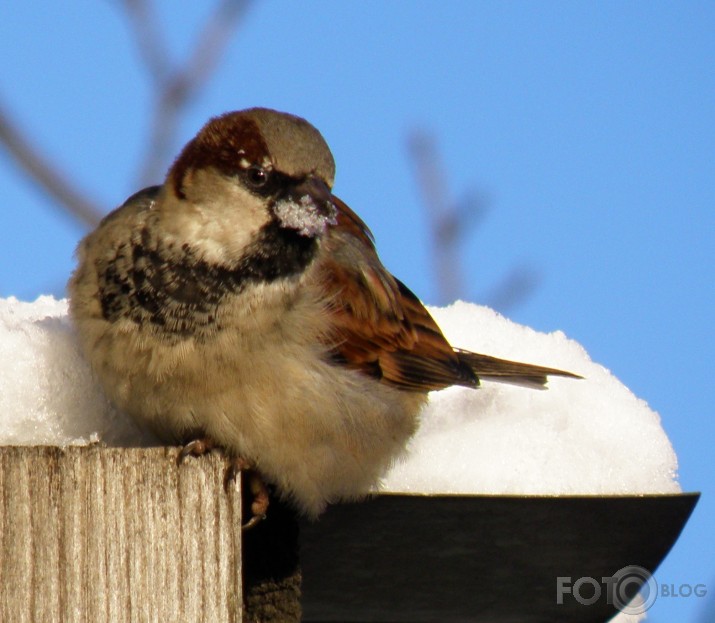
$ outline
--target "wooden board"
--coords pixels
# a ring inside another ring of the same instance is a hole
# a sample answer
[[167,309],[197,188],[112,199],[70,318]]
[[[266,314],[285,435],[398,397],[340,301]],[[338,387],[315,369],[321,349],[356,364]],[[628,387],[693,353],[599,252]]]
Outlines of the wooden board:
[[243,620],[241,585],[241,498],[237,487],[226,493],[223,484],[226,463],[217,454],[187,461],[179,468],[176,463],[177,448],[116,448],[92,447],[0,447],[0,621],[19,623],[45,621],[112,623],[147,621],[238,622]]

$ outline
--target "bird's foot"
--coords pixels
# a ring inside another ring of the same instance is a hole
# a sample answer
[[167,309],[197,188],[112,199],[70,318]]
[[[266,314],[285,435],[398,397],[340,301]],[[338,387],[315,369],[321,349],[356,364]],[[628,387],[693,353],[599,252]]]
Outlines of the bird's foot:
[[183,446],[177,458],[177,464],[181,465],[188,456],[199,457],[204,455],[214,449],[219,447],[213,439],[207,436],[194,439]]
[[[249,530],[266,518],[269,502],[269,493],[267,487],[260,474],[256,471],[254,463],[242,457],[228,457],[229,463],[224,476],[224,487],[227,492],[231,484],[240,474],[245,473],[245,481],[252,499],[250,508],[252,516],[242,526],[243,531]],[[188,456],[200,457],[217,448],[225,455],[225,451],[210,437],[205,436],[193,440],[184,445],[177,458],[177,464],[181,465]]]
[[239,474],[245,473],[245,480],[252,498],[250,509],[252,515],[247,522],[242,525],[242,530],[246,531],[254,527],[266,518],[269,504],[269,493],[266,485],[258,471],[256,469],[254,463],[242,457],[237,457],[232,459],[226,473],[224,485],[227,488],[233,480],[235,480]]

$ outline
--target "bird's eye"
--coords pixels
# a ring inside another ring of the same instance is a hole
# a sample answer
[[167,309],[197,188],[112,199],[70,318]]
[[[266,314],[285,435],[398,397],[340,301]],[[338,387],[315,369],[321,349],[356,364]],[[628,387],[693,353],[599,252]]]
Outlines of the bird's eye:
[[250,167],[246,171],[246,179],[249,184],[254,188],[259,188],[264,187],[268,180],[268,172],[264,169],[255,165]]

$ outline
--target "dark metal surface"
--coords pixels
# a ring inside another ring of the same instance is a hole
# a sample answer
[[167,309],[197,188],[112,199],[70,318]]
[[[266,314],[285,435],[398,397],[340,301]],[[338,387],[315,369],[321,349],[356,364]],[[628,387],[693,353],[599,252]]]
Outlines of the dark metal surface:
[[[599,601],[587,607],[565,593],[562,604],[557,604],[557,577],[571,577],[570,586],[584,576],[600,581],[629,565],[637,565],[653,572],[673,546],[699,498],[698,494],[677,495],[544,497],[524,496],[432,496],[382,495],[361,504],[345,504],[332,507],[315,523],[301,523],[301,562],[303,574],[303,620],[307,622],[467,622],[512,623],[605,622],[615,614],[615,607],[608,603],[605,584]],[[580,593],[588,599],[595,591],[586,585]]]

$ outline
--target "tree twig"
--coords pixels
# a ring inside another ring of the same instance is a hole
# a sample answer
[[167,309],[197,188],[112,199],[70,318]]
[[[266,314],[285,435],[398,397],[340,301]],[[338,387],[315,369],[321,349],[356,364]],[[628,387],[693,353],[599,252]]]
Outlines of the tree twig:
[[461,266],[458,251],[458,243],[486,210],[486,202],[479,196],[470,196],[464,201],[455,205],[449,195],[444,172],[433,137],[422,130],[415,130],[408,136],[408,150],[414,162],[417,182],[422,193],[430,224],[430,229],[435,281],[438,287],[438,299],[441,304],[446,304],[464,296]]
[[[124,0],[124,5],[134,32],[140,55],[157,91],[150,137],[141,169],[142,183],[158,181],[158,176],[165,165],[181,111],[205,84],[214,70],[220,57],[249,5],[251,0],[220,0],[201,33],[192,54],[182,68],[172,68],[167,50],[147,0]],[[98,202],[94,202],[67,176],[24,134],[0,101],[0,145],[4,146],[17,164],[58,206],[89,227],[96,226],[105,211]]]
[[485,304],[499,311],[504,313],[517,307],[528,299],[536,289],[541,281],[541,273],[533,267],[521,264],[512,268],[484,297]]
[[92,227],[97,224],[102,217],[103,211],[98,204],[88,199],[86,193],[79,189],[44,156],[40,152],[20,130],[0,103],[0,144],[4,145],[19,167],[49,195],[57,204],[86,225]]
[[[167,69],[163,60],[167,55],[158,49],[158,37],[151,45],[138,42],[149,71],[157,82],[158,91],[152,115],[150,135],[139,169],[139,182],[141,186],[157,182],[162,175],[170,157],[180,113],[205,84],[215,69],[218,61],[250,4],[250,0],[222,0],[211,15],[199,36],[192,54],[181,69]],[[132,8],[133,18],[150,20],[149,13]],[[149,23],[134,28],[138,35],[153,31],[153,26]],[[142,0],[126,0],[129,5],[143,4]]]
[[155,83],[156,88],[160,88],[166,80],[170,70],[170,62],[162,36],[148,2],[144,0],[124,0],[124,4],[130,25],[134,31],[134,39],[143,62],[150,76]]
[[[434,138],[424,131],[415,130],[408,136],[408,150],[414,162],[416,175],[430,222],[430,229],[435,281],[438,288],[438,299],[440,304],[446,304],[470,294],[464,292],[462,282],[462,266],[458,246],[468,231],[478,223],[486,212],[487,201],[482,195],[473,195],[456,204],[450,198],[442,165]],[[541,276],[534,268],[521,265],[512,268],[489,292],[484,298],[485,303],[502,312],[515,307],[529,297],[538,284]]]

